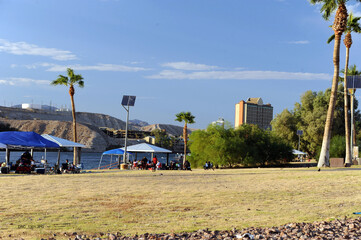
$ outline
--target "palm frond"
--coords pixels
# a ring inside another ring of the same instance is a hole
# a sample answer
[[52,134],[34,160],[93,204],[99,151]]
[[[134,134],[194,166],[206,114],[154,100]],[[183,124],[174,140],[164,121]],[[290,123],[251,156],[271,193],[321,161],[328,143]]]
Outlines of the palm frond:
[[335,38],[335,34],[332,35],[332,37],[331,35],[327,41],[327,44],[331,43]]
[[69,81],[68,77],[62,75],[58,75],[60,76],[55,80],[50,83],[53,85],[63,85],[68,86],[69,82]]

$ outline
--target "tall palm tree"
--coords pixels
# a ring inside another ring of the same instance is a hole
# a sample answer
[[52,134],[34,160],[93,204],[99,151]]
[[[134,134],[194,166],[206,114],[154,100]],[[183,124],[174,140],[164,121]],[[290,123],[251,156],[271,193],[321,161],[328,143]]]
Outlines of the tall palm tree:
[[192,115],[191,112],[181,112],[177,114],[176,113],[176,117],[175,121],[182,122],[184,121],[183,135],[184,143],[184,152],[183,165],[186,160],[187,152],[187,138],[188,140],[187,125],[188,123],[191,124],[195,123],[194,118],[196,117]]
[[[350,141],[350,130],[349,111],[347,85],[347,79],[348,71],[343,70],[344,76],[344,103],[345,125],[345,136],[346,150],[345,163],[347,164],[351,164],[351,150],[352,152]],[[348,69],[349,59],[349,51],[352,44],[352,38],[351,33],[353,32],[360,33],[361,31],[361,27],[359,22],[358,22],[361,18],[361,17],[354,17],[352,13],[353,12],[351,12],[347,20],[347,25],[344,33],[346,34],[345,36],[344,43],[346,47],[346,52],[345,69]],[[330,43],[335,37],[335,35],[333,35],[328,39],[328,43]]]
[[[73,123],[73,142],[77,142],[76,118],[75,112],[74,97],[75,92],[74,85],[77,85],[82,88],[84,87],[84,83],[83,78],[80,74],[78,75],[74,74],[74,73],[73,69],[69,68],[67,68],[67,76],[59,75],[59,77],[50,84],[55,85],[62,85],[69,86],[69,93],[71,100],[72,111]],[[74,165],[79,164],[78,157],[78,150],[75,146],[74,149],[74,156],[73,163]]]
[[347,22],[347,10],[345,4],[346,0],[310,0],[310,3],[313,4],[322,3],[321,11],[324,19],[328,20],[332,12],[337,8],[334,22],[332,26],[335,36],[333,56],[334,70],[332,85],[331,89],[331,93],[326,120],[324,132],[322,145],[319,159],[318,163],[318,167],[329,166],[329,147],[330,143],[332,126],[337,96],[337,91],[339,72],[339,65],[340,43],[341,37],[346,28]]

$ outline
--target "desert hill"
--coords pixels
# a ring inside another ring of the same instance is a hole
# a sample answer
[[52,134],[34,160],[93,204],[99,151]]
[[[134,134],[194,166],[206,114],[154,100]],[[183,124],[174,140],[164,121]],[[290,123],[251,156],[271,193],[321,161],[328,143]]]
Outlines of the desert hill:
[[[10,108],[0,106],[0,122],[7,124],[21,131],[33,131],[39,134],[48,134],[67,139],[72,141],[72,117],[71,112],[51,112],[42,110]],[[125,129],[125,122],[119,119],[104,114],[81,112],[76,113],[77,120],[78,138],[78,142],[88,146],[84,151],[101,152],[112,146],[122,146],[124,143],[124,139],[110,137],[103,132],[99,127],[104,127],[116,129]],[[137,122],[129,125],[129,129],[145,131],[151,131],[155,129],[163,129],[169,134],[173,136],[182,136],[183,132],[183,128],[179,126],[164,124],[155,124],[141,127],[140,125],[147,122],[137,120]],[[129,144],[134,144],[140,141],[130,139]],[[193,129],[188,129],[189,134]]]

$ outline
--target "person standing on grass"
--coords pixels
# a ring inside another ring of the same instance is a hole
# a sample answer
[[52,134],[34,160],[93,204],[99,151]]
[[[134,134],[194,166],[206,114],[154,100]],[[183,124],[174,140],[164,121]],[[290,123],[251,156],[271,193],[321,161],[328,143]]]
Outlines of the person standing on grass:
[[157,155],[155,155],[152,160],[153,162],[154,169],[156,167],[158,160],[156,156]]

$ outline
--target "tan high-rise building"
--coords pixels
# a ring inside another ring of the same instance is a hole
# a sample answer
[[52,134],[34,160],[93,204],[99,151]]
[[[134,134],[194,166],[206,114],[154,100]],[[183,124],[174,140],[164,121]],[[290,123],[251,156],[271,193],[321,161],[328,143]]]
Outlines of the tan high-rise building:
[[273,118],[273,107],[269,104],[263,104],[262,98],[249,98],[246,102],[242,100],[235,105],[235,128],[243,124],[253,124],[257,125],[262,129],[271,129],[271,122]]

